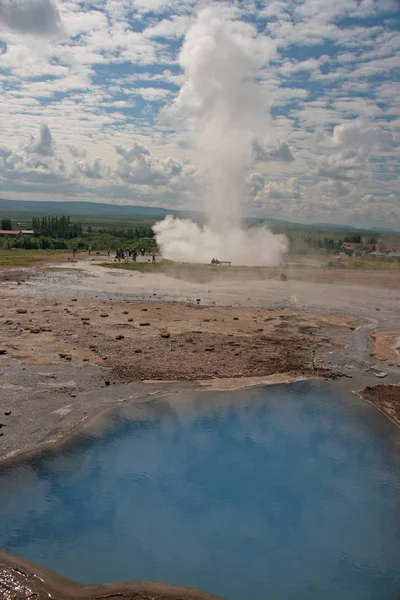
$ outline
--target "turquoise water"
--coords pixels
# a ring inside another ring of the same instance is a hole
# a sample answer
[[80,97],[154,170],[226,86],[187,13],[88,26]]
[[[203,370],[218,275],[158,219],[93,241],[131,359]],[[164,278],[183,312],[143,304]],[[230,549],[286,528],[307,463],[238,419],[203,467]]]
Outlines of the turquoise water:
[[400,595],[400,432],[379,413],[350,394],[340,394],[331,383],[305,382],[233,392],[171,395],[145,403],[124,406],[107,414],[90,432],[58,452],[19,465],[0,473],[0,546],[83,583],[139,579],[150,579],[187,585],[235,600],[398,600]]

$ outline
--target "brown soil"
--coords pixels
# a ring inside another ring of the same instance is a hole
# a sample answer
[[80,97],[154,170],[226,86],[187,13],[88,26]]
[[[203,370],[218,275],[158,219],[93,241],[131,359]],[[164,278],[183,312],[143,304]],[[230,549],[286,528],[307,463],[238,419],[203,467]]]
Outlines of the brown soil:
[[395,422],[400,426],[400,385],[378,385],[373,387],[369,386],[364,389],[360,394],[362,398],[370,402],[380,410],[390,417]]
[[5,269],[0,272],[0,282],[15,282],[20,283],[24,282],[29,279],[32,275],[25,270],[13,269]]
[[0,597],[4,600],[47,600],[51,598],[58,600],[157,600],[222,600],[221,598],[183,587],[151,582],[138,582],[84,586],[79,585],[72,581],[59,576],[40,566],[12,555],[0,550]]
[[178,304],[42,300],[21,297],[13,298],[3,296],[0,300],[0,325],[2,334],[1,347],[4,353],[0,361],[15,358],[21,363],[55,365],[69,363],[79,367],[89,364],[107,367],[115,380],[134,381],[147,379],[178,380],[192,380],[213,378],[266,376],[275,373],[319,374],[313,362],[315,352],[332,344],[327,334],[338,327],[347,329],[352,326],[351,320],[264,309],[217,307],[198,307]]
[[400,355],[398,349],[400,346],[400,330],[389,331],[376,331],[370,335],[374,342],[374,355],[378,360],[391,362],[400,365]]

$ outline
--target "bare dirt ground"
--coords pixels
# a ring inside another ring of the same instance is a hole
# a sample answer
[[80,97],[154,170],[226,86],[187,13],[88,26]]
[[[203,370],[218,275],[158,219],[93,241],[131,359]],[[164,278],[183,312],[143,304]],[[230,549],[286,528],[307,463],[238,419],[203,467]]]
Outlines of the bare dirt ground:
[[368,386],[359,394],[363,399],[371,403],[391,418],[396,423],[400,426],[400,385],[378,385],[373,387]]
[[[20,268],[0,273],[0,459],[8,460],[47,444],[56,443],[98,412],[120,401],[163,392],[183,385],[222,388],[267,381],[317,376],[331,378],[346,376],[350,387],[378,383],[377,377],[385,377],[385,383],[398,383],[400,374],[398,344],[400,313],[400,279],[397,271],[325,272],[325,259],[310,257],[300,266],[285,266],[286,278],[281,278],[282,269],[250,269],[173,265],[164,273],[144,273],[101,266],[102,257],[86,258],[57,265]],[[299,257],[289,257],[288,264],[298,265]]]

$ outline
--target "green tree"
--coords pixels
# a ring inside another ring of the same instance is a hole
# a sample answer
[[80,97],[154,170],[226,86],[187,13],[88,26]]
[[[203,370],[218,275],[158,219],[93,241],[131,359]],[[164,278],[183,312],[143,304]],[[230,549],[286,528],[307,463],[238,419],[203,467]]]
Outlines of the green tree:
[[11,219],[3,218],[1,220],[1,229],[4,230],[12,230],[12,223]]

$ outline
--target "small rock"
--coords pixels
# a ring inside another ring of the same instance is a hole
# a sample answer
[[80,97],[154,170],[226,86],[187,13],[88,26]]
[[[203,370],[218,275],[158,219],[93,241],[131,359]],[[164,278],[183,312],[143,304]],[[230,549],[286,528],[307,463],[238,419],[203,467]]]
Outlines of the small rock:
[[199,299],[198,297],[196,300],[197,303],[200,303],[201,301],[200,297]]
[[0,437],[3,436],[4,432],[2,430],[0,433]]
[[72,302],[75,302],[79,300],[76,298],[71,299]]
[[76,394],[71,394],[71,397],[74,398],[76,397]]
[[215,350],[215,347],[208,347],[204,349],[206,350],[204,351],[211,352]]
[[385,378],[388,374],[389,373],[385,372],[381,371],[383,372],[374,372],[374,375],[379,378]]
[[0,429],[4,427],[5,425],[6,424],[0,423]]
[[127,311],[123,311],[122,314],[129,314],[129,312]]
[[137,353],[142,353],[142,350],[140,349],[135,349],[134,352]]
[[147,312],[148,309],[146,308],[141,309],[142,312]]
[[128,322],[133,322],[134,319],[132,318],[128,318]]
[[55,374],[50,372],[50,373],[43,372],[39,372],[38,375],[41,377],[51,378],[53,379],[55,378]]
[[110,380],[109,382],[108,380],[104,382],[106,386],[109,386],[110,384]]
[[82,317],[81,320],[84,321],[90,321],[90,318],[88,317]]
[[101,312],[100,317],[105,318],[109,316],[107,313],[102,313]]
[[115,339],[117,340],[121,340],[124,339],[125,336],[121,334],[117,335]]
[[167,339],[171,337],[171,334],[168,332],[163,332],[159,335],[161,335],[161,338]]
[[10,416],[11,414],[11,410],[6,411],[4,412],[5,416]]
[[280,280],[283,281],[287,281],[288,279],[287,275],[285,273],[281,273],[280,276]]
[[21,314],[26,314],[27,312],[27,310],[25,309],[18,309],[17,308],[16,313]]
[[40,328],[31,328],[30,331],[30,333],[35,334],[39,334],[40,332]]
[[3,348],[0,348],[0,355],[4,355],[7,354],[7,350]]
[[138,324],[141,326],[150,326],[150,323],[148,322],[143,322]]
[[240,319],[237,317],[233,317],[233,320],[237,321]]

